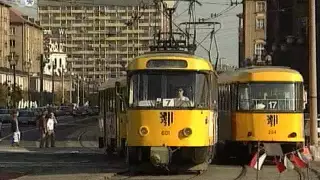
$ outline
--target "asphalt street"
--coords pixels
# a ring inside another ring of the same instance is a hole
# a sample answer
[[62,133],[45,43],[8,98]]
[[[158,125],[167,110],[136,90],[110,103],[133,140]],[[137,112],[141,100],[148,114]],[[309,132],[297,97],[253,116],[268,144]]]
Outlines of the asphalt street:
[[[94,127],[98,128],[98,123],[95,117],[82,117],[74,118],[71,116],[64,117],[58,117],[58,124],[56,128],[56,147],[66,147],[79,146],[79,136],[90,129],[90,128]],[[21,134],[21,147],[39,147],[39,136],[40,138],[39,132],[36,126],[32,125],[24,125],[19,127]],[[10,130],[10,124],[6,125],[2,129],[2,136],[0,144],[0,148],[3,146],[9,146],[11,142],[12,136]],[[91,141],[96,141],[97,137],[92,135]]]
[[[36,147],[35,143],[31,144],[22,142],[33,142],[38,141],[39,135],[34,126],[24,127],[20,127],[23,134],[21,143],[27,146],[14,148],[7,145],[9,137],[9,130],[0,144],[0,180],[18,179],[19,180],[41,180],[45,179],[64,180],[80,180],[84,179],[89,180],[107,179],[120,180],[124,179],[147,180],[182,180],[186,179],[207,180],[240,180],[257,180],[257,173],[254,169],[244,166],[226,165],[222,166],[218,165],[210,165],[208,170],[202,174],[187,173],[173,174],[168,173],[160,174],[137,174],[133,175],[127,172],[127,167],[124,160],[116,157],[107,157],[97,146],[97,136],[99,132],[95,117],[89,118],[77,118],[67,117],[59,119],[59,125],[56,129],[56,136],[57,142],[61,142],[57,148],[45,148],[41,149]],[[262,170],[258,174],[260,180],[268,180],[272,179],[283,180],[299,180],[304,179],[313,180],[320,179],[320,163],[313,163],[311,169],[295,170],[287,170],[283,173],[278,173],[275,165],[264,165]],[[24,149],[21,151],[17,150]]]

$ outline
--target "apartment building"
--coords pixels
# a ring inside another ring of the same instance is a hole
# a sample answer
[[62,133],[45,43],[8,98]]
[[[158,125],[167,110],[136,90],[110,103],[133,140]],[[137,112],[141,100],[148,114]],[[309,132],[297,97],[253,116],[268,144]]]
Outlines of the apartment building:
[[[40,22],[28,17],[21,14],[17,11],[13,9],[10,9],[10,39],[9,43],[11,51],[16,53],[19,57],[18,62],[16,69],[26,72],[28,71],[31,73],[40,73],[40,57],[43,52],[43,32],[40,26]],[[30,63],[30,65],[27,64]]]
[[162,12],[151,4],[142,4],[141,1],[133,0],[113,1],[95,1],[83,0],[76,3],[68,2],[63,2],[40,0],[38,2],[38,13],[41,26],[52,32],[51,39],[64,44],[65,50],[68,57],[67,61],[71,64],[71,71],[80,76],[83,76],[91,80],[96,80],[103,81],[109,78],[113,78],[125,75],[125,68],[130,60],[134,57],[149,51],[149,46],[152,41],[155,30],[164,29],[166,21]]
[[9,39],[10,21],[9,8],[11,7],[5,3],[4,4],[1,0],[0,2],[0,67],[9,67],[9,63],[7,59],[7,57],[10,51],[9,44],[8,45]]
[[237,15],[240,21],[239,24],[239,39],[239,67],[247,66],[245,65],[250,64],[257,64],[255,65],[264,64],[267,60],[265,59],[266,55],[265,53],[266,35],[266,25],[267,21],[266,10],[266,1],[262,0],[263,1],[243,1],[243,13]]

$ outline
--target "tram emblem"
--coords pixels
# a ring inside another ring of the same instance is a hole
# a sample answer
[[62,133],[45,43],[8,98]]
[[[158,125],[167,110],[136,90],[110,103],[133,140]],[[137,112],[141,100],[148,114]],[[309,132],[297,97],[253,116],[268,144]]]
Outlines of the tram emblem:
[[275,127],[278,123],[278,115],[267,115],[267,124],[271,127]]
[[174,117],[173,112],[160,112],[160,123],[164,125],[165,126],[171,126],[169,125],[173,124],[173,119]]

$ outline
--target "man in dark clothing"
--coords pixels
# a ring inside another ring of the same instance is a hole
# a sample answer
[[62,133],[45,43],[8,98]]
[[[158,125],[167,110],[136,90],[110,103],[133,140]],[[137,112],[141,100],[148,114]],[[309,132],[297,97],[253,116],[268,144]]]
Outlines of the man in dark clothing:
[[43,112],[39,118],[38,126],[39,130],[40,138],[40,148],[44,148],[43,147],[46,141],[47,137],[47,128],[46,124],[47,124],[46,118],[47,112],[45,112],[47,111]]

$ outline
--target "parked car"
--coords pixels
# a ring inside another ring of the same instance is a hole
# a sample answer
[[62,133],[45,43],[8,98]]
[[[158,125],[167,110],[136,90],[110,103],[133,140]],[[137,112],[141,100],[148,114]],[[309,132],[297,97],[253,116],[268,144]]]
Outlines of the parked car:
[[18,122],[22,124],[29,124],[36,125],[36,120],[37,118],[35,112],[28,110],[20,110],[19,113],[18,118]]
[[9,123],[11,119],[11,117],[10,110],[8,109],[0,109],[0,118],[2,121],[2,123]]

